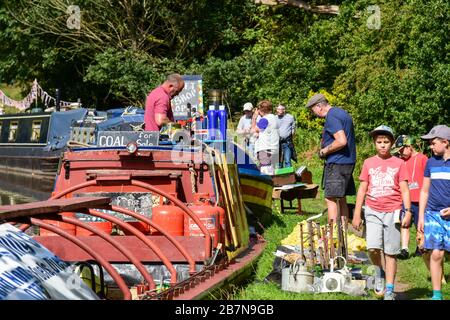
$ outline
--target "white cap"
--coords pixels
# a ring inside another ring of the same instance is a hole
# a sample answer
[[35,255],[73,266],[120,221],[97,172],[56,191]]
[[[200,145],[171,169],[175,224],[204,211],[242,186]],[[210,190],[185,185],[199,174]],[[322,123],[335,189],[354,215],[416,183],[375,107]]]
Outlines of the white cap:
[[246,102],[248,103],[245,103],[243,107],[243,111],[251,111],[253,108],[253,106],[251,102]]

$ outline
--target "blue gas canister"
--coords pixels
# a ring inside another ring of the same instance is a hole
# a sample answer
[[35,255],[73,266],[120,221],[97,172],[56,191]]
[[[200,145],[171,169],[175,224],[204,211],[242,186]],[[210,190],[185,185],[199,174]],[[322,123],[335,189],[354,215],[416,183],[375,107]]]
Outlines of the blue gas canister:
[[220,137],[218,138],[221,140],[226,140],[227,122],[227,112],[224,105],[220,105],[219,108],[218,114],[219,124]]
[[218,114],[216,110],[214,105],[210,105],[207,114],[208,135],[208,140],[216,140],[216,131],[218,128]]

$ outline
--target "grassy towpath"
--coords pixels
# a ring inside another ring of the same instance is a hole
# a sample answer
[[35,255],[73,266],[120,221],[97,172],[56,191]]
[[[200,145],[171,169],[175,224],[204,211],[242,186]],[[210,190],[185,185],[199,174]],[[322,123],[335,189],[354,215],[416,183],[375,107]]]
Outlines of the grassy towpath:
[[[430,276],[422,257],[416,257],[412,254],[410,258],[406,260],[399,260],[397,277],[399,282],[409,285],[402,294],[403,298],[408,300],[427,299],[431,298],[431,292],[432,290]],[[450,299],[450,257],[447,253],[445,264],[444,262],[444,273],[447,283],[442,285],[442,290],[444,299]],[[411,240],[409,246],[410,254],[415,252],[415,229],[414,225],[411,229]]]
[[[379,299],[371,292],[365,297],[352,296],[342,293],[301,294],[282,291],[277,284],[263,280],[273,269],[274,254],[282,239],[289,235],[297,223],[311,216],[322,212],[326,208],[322,190],[320,189],[318,197],[314,199],[306,199],[302,200],[303,215],[297,215],[293,210],[281,215],[279,209],[279,201],[274,202],[274,221],[272,225],[266,228],[264,236],[268,243],[263,255],[255,266],[255,275],[253,281],[246,286],[237,288],[227,293],[227,299],[270,300],[374,300]],[[431,292],[431,284],[428,272],[421,257],[412,257],[407,260],[399,260],[395,288],[398,300],[429,299]],[[306,156],[303,163],[313,174],[313,183],[320,185],[322,172],[322,163],[313,156]],[[410,253],[415,251],[415,227],[411,227]],[[442,286],[444,297],[450,299],[450,283]],[[450,272],[450,263],[448,258],[445,267],[447,278]],[[355,203],[355,197],[348,197],[349,203]],[[319,221],[324,224],[327,218],[323,216]],[[355,172],[354,176],[356,183],[359,172]]]

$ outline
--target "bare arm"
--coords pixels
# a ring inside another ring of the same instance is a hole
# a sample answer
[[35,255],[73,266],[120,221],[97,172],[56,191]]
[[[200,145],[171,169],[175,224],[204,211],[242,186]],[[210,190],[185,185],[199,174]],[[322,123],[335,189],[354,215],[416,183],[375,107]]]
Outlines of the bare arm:
[[368,182],[366,181],[361,181],[360,184],[357,194],[356,199],[355,207],[352,224],[355,229],[359,229],[359,228],[361,224],[361,214],[362,206],[364,202],[364,200],[368,187]]
[[405,179],[404,181],[400,181],[399,185],[401,191],[403,203],[405,208],[409,208],[409,211],[406,211],[405,216],[401,223],[401,227],[406,228],[410,226],[412,214],[410,210],[411,208],[410,194],[409,189],[408,183]]
[[424,177],[421,191],[419,201],[419,213],[418,230],[422,232],[423,232],[424,224],[424,215],[426,206],[428,199],[429,193],[429,189],[431,181],[429,177]]
[[167,116],[166,114],[160,113],[155,113],[155,120],[156,124],[160,127],[164,124],[166,124],[172,122]]
[[256,124],[256,121],[259,114],[259,110],[256,110],[253,114],[252,118],[251,133],[259,133],[259,129]]
[[296,120],[297,119],[293,118],[292,133],[292,139],[293,141],[295,136],[296,130],[296,125],[297,127]]
[[340,150],[340,149],[344,148],[347,144],[347,139],[344,130],[340,130],[333,134],[333,136],[335,140],[329,145],[321,149],[320,152],[323,156],[325,156]]

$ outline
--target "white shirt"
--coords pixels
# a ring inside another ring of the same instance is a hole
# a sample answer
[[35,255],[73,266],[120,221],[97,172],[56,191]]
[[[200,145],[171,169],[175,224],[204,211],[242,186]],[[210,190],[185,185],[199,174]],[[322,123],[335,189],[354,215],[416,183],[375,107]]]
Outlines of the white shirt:
[[277,118],[274,114],[268,114],[263,117],[268,120],[268,125],[266,129],[260,130],[258,138],[255,144],[255,152],[264,151],[270,151],[277,154],[279,147],[279,133],[278,129],[279,129]]

